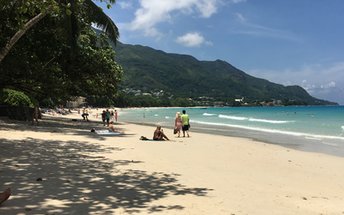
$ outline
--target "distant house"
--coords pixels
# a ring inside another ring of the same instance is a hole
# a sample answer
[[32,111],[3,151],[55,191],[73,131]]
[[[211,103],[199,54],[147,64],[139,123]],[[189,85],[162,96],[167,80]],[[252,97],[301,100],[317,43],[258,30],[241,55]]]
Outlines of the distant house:
[[235,99],[235,103],[236,102],[242,103],[244,101],[244,97],[240,98],[242,99]]
[[84,97],[78,96],[80,97],[76,97],[72,100],[66,102],[66,107],[69,108],[75,108],[83,106],[86,104],[86,98]]

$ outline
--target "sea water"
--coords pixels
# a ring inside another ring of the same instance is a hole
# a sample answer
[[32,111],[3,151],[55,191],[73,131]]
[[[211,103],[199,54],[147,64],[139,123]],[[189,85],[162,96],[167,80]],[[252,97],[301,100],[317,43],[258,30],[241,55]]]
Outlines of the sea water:
[[321,152],[344,156],[344,106],[290,106],[286,107],[219,107],[197,108],[150,108],[126,109],[122,116],[122,120],[136,123],[155,124],[170,128],[173,127],[176,112],[182,112],[184,109],[190,117],[191,130],[202,132],[213,133],[223,135],[246,137],[271,143],[279,144],[304,150]]

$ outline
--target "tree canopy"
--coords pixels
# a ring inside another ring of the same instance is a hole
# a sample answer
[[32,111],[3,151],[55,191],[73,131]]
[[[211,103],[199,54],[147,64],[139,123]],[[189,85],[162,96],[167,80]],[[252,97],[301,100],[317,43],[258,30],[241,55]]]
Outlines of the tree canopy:
[[[68,1],[59,1],[49,0],[45,1],[31,0],[18,0],[14,1],[0,0],[1,5],[0,12],[0,32],[0,48],[4,47],[15,33],[19,31],[34,17],[43,12],[44,17],[23,34],[0,64],[0,89],[8,88],[21,91],[40,102],[48,101],[58,104],[63,102],[74,96],[99,96],[111,98],[117,93],[117,88],[122,75],[122,68],[114,60],[115,53],[109,44],[108,39],[116,41],[119,35],[117,27],[110,18],[106,16],[102,10],[90,0]],[[105,32],[98,34],[91,26],[95,24]],[[116,1],[104,1],[109,5]]]

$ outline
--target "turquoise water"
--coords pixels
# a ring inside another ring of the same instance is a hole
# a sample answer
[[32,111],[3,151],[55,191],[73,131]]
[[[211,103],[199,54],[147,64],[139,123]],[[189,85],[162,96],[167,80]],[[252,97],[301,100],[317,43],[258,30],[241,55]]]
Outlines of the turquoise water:
[[[331,147],[343,147],[343,155],[344,153],[344,106],[305,106],[303,107],[233,107],[185,108],[191,119],[191,128],[218,134],[227,135],[248,137],[273,143],[278,143],[299,146],[305,143],[316,145],[322,144]],[[183,108],[142,108],[140,109],[126,109],[122,115],[122,120],[132,122],[152,124],[159,124],[163,126],[172,128],[176,111],[182,112]]]

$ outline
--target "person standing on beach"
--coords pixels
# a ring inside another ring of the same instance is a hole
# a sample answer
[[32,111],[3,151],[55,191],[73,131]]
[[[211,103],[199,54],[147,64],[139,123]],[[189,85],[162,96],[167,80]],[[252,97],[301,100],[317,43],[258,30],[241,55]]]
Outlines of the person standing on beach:
[[39,124],[38,120],[40,112],[39,108],[36,104],[33,110],[32,119],[32,125],[36,124],[35,123],[35,121],[37,126]]
[[114,113],[115,120],[117,123],[118,117],[118,113],[116,109]]
[[114,117],[114,111],[112,110],[111,109],[110,114],[111,121],[113,121]]
[[187,115],[185,110],[182,111],[183,114],[181,115],[182,125],[183,137],[185,137],[185,133],[187,133],[187,137],[189,137],[189,133],[188,131],[190,127],[189,118],[188,113]]
[[106,120],[107,126],[109,126],[110,118],[111,118],[111,114],[109,110],[107,109],[105,114],[105,118]]
[[83,110],[83,115],[82,113],[83,120],[85,120],[90,121],[88,119],[89,113],[88,115],[88,111],[85,107]]
[[179,135],[177,136],[180,137],[180,133],[182,128],[182,121],[181,117],[180,112],[178,112],[176,113],[175,124],[175,129],[174,133]]
[[103,110],[101,115],[102,117],[103,126],[105,126],[106,112],[107,111]]

